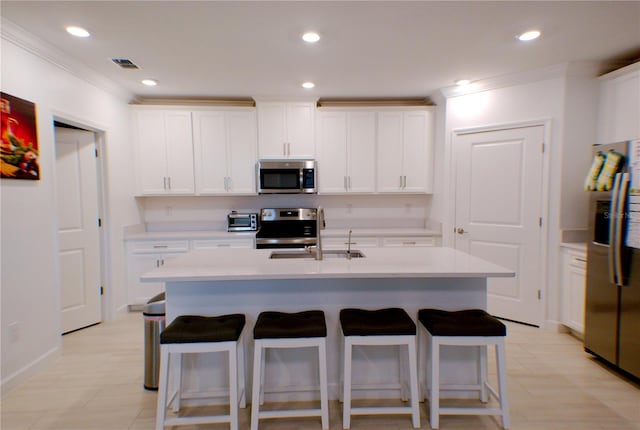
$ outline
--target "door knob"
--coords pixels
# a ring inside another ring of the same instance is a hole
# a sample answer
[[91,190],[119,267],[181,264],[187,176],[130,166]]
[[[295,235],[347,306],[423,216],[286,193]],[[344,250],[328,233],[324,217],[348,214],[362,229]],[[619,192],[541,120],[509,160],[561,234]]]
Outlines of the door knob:
[[459,227],[458,229],[457,227],[457,233],[461,235],[461,234],[465,233],[465,230],[463,228]]

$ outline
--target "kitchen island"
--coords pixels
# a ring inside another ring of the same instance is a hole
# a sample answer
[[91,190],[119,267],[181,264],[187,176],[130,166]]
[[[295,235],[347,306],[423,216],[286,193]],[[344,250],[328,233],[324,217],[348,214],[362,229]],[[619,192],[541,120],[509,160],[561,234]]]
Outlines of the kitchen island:
[[[437,308],[449,310],[472,308],[487,309],[487,277],[514,277],[513,271],[450,248],[369,248],[361,250],[365,257],[351,259],[326,253],[321,262],[311,258],[270,258],[273,251],[286,252],[282,250],[257,249],[219,249],[194,251],[169,261],[166,265],[145,274],[141,279],[146,282],[164,282],[166,289],[166,310],[167,324],[177,316],[184,314],[216,315],[240,312],[248,317],[245,331],[246,361],[251,364],[252,327],[259,313],[266,310],[291,312],[318,308],[325,312],[328,332],[327,342],[329,393],[331,398],[338,398],[338,372],[340,360],[338,312],[343,308],[354,307],[373,309],[388,307],[402,307],[414,318],[420,308]],[[313,361],[313,351],[297,350],[274,350],[267,366],[267,384],[285,389],[293,387],[303,391],[313,386],[315,373],[308,363]],[[371,350],[364,347],[354,353],[353,383],[384,384],[391,386],[398,381],[397,350]],[[225,363],[215,356],[186,359],[185,383],[199,390],[207,390],[224,378]],[[472,361],[475,353],[469,349],[443,349],[442,378],[444,382],[465,383],[475,378],[475,365],[463,370],[451,367],[449,362]],[[289,397],[281,393],[266,398],[277,400],[306,398],[302,393]],[[385,397],[384,392],[373,392],[376,397]],[[390,398],[398,394],[389,393]]]

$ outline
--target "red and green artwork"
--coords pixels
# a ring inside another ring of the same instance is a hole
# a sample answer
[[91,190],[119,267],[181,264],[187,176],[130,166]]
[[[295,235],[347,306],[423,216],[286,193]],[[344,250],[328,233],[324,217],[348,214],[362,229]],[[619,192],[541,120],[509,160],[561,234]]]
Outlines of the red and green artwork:
[[0,109],[1,113],[0,130],[0,178],[40,180],[39,158],[35,104],[31,102],[0,92]]

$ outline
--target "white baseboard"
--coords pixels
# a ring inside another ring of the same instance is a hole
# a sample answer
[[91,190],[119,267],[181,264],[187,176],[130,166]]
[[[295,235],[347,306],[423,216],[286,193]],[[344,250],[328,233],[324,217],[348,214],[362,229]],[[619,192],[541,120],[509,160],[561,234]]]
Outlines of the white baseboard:
[[61,346],[57,346],[33,361],[24,366],[17,371],[5,378],[1,381],[0,392],[2,396],[3,396],[19,385],[25,382],[34,375],[52,364],[61,354]]

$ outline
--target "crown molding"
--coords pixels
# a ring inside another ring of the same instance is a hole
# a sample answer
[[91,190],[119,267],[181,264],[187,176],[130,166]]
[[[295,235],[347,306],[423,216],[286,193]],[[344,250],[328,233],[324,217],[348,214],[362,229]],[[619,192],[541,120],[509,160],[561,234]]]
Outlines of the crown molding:
[[137,97],[129,103],[132,105],[169,105],[192,106],[203,106],[226,107],[255,107],[256,103],[253,98],[213,97]]
[[73,58],[58,48],[52,45],[29,32],[23,28],[1,16],[0,18],[0,35],[3,40],[9,42],[68,73],[87,82],[92,85],[113,95],[128,102],[135,95],[118,84],[95,71],[84,64]]
[[491,90],[530,83],[540,81],[565,77],[569,68],[569,64],[565,63],[548,67],[517,73],[499,76],[476,81],[464,87],[456,86],[446,87],[439,90],[445,98],[449,98]]
[[320,98],[317,102],[317,107],[340,107],[344,108],[351,107],[417,107],[434,106],[433,102],[428,98],[420,97],[422,98]]

